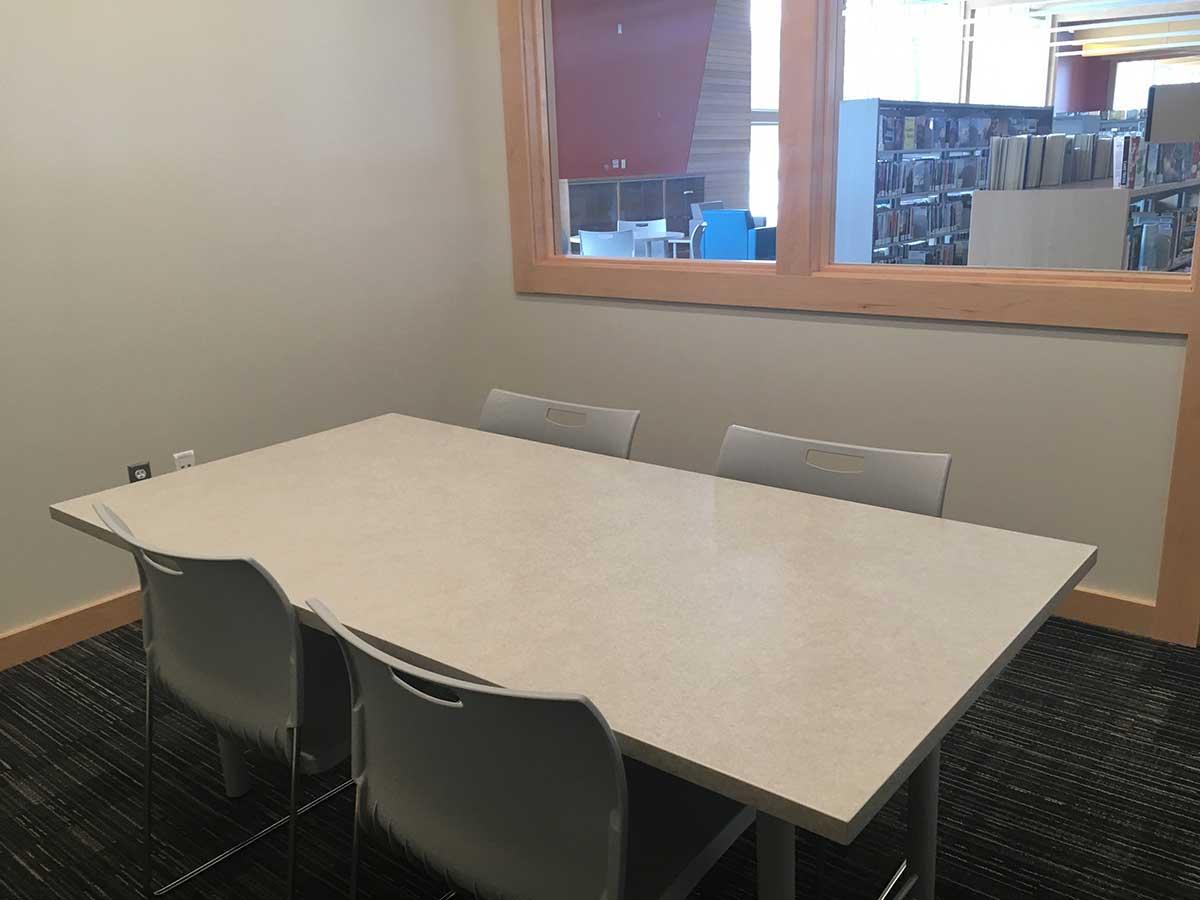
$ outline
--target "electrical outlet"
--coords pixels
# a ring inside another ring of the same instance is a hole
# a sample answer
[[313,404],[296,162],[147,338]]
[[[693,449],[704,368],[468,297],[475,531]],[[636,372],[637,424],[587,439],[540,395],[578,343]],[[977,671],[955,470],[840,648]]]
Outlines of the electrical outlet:
[[192,468],[195,463],[195,454],[194,450],[187,450],[174,453],[174,458],[175,466],[177,471]]
[[147,480],[152,476],[150,462],[144,462],[142,463],[134,464],[127,466],[129,482],[134,483],[141,481]]

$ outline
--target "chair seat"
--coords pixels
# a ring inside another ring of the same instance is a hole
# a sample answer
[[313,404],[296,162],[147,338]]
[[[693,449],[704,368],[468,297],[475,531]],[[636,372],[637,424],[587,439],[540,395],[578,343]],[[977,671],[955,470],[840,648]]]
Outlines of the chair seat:
[[629,831],[625,897],[629,900],[682,900],[688,896],[715,862],[755,819],[753,809],[627,757],[624,762],[628,787]]

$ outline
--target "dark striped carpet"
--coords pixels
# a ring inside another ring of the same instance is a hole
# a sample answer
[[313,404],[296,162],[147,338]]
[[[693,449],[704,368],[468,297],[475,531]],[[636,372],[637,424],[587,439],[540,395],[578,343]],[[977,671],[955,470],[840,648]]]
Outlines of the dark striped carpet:
[[[1200,897],[1200,653],[1059,620],[1050,620],[946,740],[942,757],[939,898],[1082,898],[1124,900]],[[142,663],[139,630],[132,625],[0,674],[0,898],[131,898],[140,886]],[[285,808],[286,774],[281,766],[251,763],[257,788],[246,799],[225,800],[212,735],[194,719],[168,707],[159,719],[157,769],[158,884],[187,869],[274,818]],[[833,900],[873,900],[900,857],[903,796],[895,798],[851,848],[827,847],[825,895]],[[300,821],[299,887],[304,898],[340,897],[345,893],[352,797],[348,792]],[[183,898],[271,898],[281,896],[285,838],[281,832],[172,895]],[[434,900],[445,890],[440,882],[367,848],[360,897]],[[755,897],[753,833],[734,847],[694,894],[707,900]],[[811,896],[818,842],[804,836],[797,842],[801,896]],[[304,783],[310,797],[341,779],[338,775]]]

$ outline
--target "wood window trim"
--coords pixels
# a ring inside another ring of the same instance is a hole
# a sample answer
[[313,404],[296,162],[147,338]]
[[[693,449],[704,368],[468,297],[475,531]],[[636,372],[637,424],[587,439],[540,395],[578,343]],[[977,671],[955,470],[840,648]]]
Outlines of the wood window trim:
[[1200,356],[1193,335],[1200,332],[1200,271],[1194,265],[1192,276],[1095,271],[908,268],[833,264],[832,251],[841,24],[835,0],[783,0],[780,116],[780,205],[776,263],[754,263],[660,260],[615,261],[561,257],[555,253],[555,170],[551,134],[552,101],[544,0],[497,0],[508,172],[514,286],[515,292],[923,319],[1181,335],[1187,341],[1157,594],[1152,603],[1078,589],[1063,607],[1063,613],[1082,620],[1192,646],[1200,641],[1200,564],[1193,563],[1190,552],[1200,545],[1200,448]]

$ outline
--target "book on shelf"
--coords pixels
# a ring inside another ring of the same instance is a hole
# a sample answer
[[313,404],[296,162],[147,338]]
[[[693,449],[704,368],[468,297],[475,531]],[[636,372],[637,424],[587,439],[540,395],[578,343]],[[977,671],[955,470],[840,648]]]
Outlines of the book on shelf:
[[1029,148],[1029,136],[1024,135],[1004,139],[1004,158],[1003,189],[1012,190],[1023,188],[1026,180],[1025,175],[1028,164]]
[[965,191],[974,189],[979,179],[979,171],[987,163],[977,156],[941,159],[905,158],[881,160],[876,163],[876,196],[945,192],[959,190]]
[[1126,248],[1127,267],[1134,270],[1147,271],[1166,271],[1189,267],[1196,234],[1198,209],[1193,207],[1156,213],[1133,213]]
[[931,114],[925,115],[902,115],[882,112],[879,118],[878,151],[939,151],[961,149],[976,149],[987,146],[992,137],[1002,137],[1038,133],[1038,116],[1024,115],[999,116]]
[[967,265],[969,245],[967,239],[955,239],[945,243],[929,244],[922,244],[915,246],[906,246],[898,250],[889,252],[885,255],[878,255],[872,262],[905,265]]
[[1024,187],[1029,188],[1040,186],[1044,159],[1046,135],[1035,135],[1030,137],[1028,156]]
[[876,247],[899,243],[923,240],[970,228],[970,203],[965,199],[913,203],[893,209],[876,210],[874,233]]
[[1114,141],[1112,170],[1114,187],[1132,187],[1134,183],[1136,170],[1136,161],[1142,140],[1141,135],[1126,135]]
[[1178,183],[1200,180],[1200,141],[1162,144],[1146,142],[1142,135],[1129,135],[1116,142],[1113,158],[1112,176],[1114,187],[1142,189],[1159,185],[1166,187]]
[[1067,146],[1067,134],[1051,134],[1046,137],[1042,173],[1039,185],[1047,187],[1061,185],[1063,181],[1063,177]]
[[991,139],[987,186],[988,190],[1015,190],[1051,187],[1106,178],[1113,168],[1113,141],[1111,137],[1094,134],[1069,135],[1061,134],[1038,135],[1026,134]]

